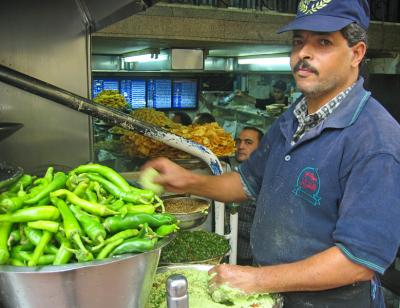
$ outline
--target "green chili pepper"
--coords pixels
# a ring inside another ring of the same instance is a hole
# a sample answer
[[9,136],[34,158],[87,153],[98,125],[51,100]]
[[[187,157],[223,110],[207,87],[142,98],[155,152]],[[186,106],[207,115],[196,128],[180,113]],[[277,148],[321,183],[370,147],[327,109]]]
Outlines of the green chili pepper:
[[55,197],[51,197],[51,202],[57,206],[62,216],[63,220],[64,231],[67,238],[75,244],[76,244],[79,249],[74,251],[77,259],[82,262],[89,261],[93,260],[93,255],[87,250],[83,244],[81,239],[82,231],[78,222],[73,214],[64,201],[60,199]]
[[[33,266],[28,263],[32,261],[33,256],[31,253],[22,250],[15,253],[14,254],[14,258],[20,262],[21,262],[25,265],[24,266],[28,265],[29,266]],[[41,255],[37,261],[37,264],[35,265],[47,265],[52,264],[55,258],[55,255]]]
[[137,190],[136,192],[128,191],[121,190],[118,186],[114,185],[112,182],[105,179],[100,176],[95,174],[87,173],[86,176],[90,179],[99,183],[104,187],[104,189],[114,196],[119,198],[125,201],[135,203],[151,203],[154,199],[155,194],[151,191],[147,190]]
[[176,224],[172,224],[170,225],[163,225],[157,228],[155,232],[156,232],[157,235],[163,237],[175,232],[178,232],[176,231],[180,229],[179,228]]
[[109,204],[115,201],[115,200],[114,196],[110,194],[111,195],[109,195],[105,198],[103,198],[100,202],[100,204],[108,205]]
[[129,203],[127,204],[125,204],[124,207],[126,208],[126,212],[132,214],[144,213],[151,214],[155,213],[155,208],[153,205],[149,204],[134,205]]
[[9,247],[13,246],[15,243],[19,243],[21,240],[21,234],[19,229],[14,229],[16,230],[12,230],[9,236],[7,243]]
[[66,186],[68,190],[73,191],[76,186],[75,187],[71,180],[71,176],[67,176],[69,177],[67,178],[65,186]]
[[5,212],[9,212],[7,213],[14,212],[22,207],[26,198],[25,196],[14,196],[16,197],[6,198],[0,201],[0,208]]
[[19,260],[20,259],[10,258],[9,261],[10,264],[14,266],[25,266],[25,263]]
[[84,231],[91,240],[96,244],[102,243],[107,235],[106,231],[102,225],[98,220],[92,218],[92,216],[87,214],[83,211],[77,206],[72,205],[71,204],[70,209],[73,213],[82,226]]
[[45,230],[44,232],[43,230],[42,236],[38,245],[36,246],[30,261],[28,262],[28,266],[35,266],[38,264],[39,260],[39,259],[43,254],[46,246],[51,240],[53,236],[53,233]]
[[26,222],[40,220],[57,220],[60,215],[59,210],[53,206],[48,205],[46,206],[39,206],[29,207],[18,210],[13,213],[1,214],[0,217],[0,222]]
[[151,250],[153,249],[155,244],[157,240],[156,238],[152,239],[144,238],[134,238],[126,240],[123,243],[118,246],[111,252],[110,256],[119,255],[127,253],[140,253]]
[[36,246],[31,243],[27,243],[25,244],[17,245],[13,247],[12,247],[11,251],[11,255],[13,256],[15,252],[24,251],[33,251],[33,250],[35,247]]
[[112,203],[107,205],[107,207],[108,207],[113,210],[115,211],[119,211],[125,204],[124,201],[119,199]]
[[110,253],[118,246],[123,243],[124,240],[122,238],[120,239],[119,239],[106,245],[100,252],[97,256],[97,257],[95,258],[99,260],[107,258]]
[[63,188],[66,182],[67,178],[67,176],[62,172],[57,172],[54,176],[53,181],[46,185],[43,189],[39,191],[33,196],[24,201],[27,204],[34,204],[38,202],[42,199],[47,196],[52,192],[58,189]]
[[33,181],[33,177],[31,175],[27,174],[23,174],[18,180],[18,181],[14,183],[8,188],[8,192],[13,193],[17,193],[21,188],[21,184],[23,189],[24,189],[29,186],[32,185]]
[[53,265],[58,265],[67,264],[71,258],[72,256],[71,247],[71,243],[59,232],[57,233],[56,234],[56,239],[60,242],[60,246],[53,262]]
[[90,182],[89,186],[88,187],[85,192],[85,195],[87,200],[92,203],[97,203],[98,201],[97,194],[93,191],[94,187],[94,182]]
[[120,215],[109,217],[104,220],[103,224],[108,231],[113,232],[117,232],[123,230],[130,229],[134,229],[138,227],[146,222],[148,223],[150,227],[158,227],[165,224],[171,224],[176,222],[176,218],[172,215],[167,213],[156,213],[152,214],[141,213],[137,214],[128,214],[123,217]]
[[50,204],[50,200],[49,196],[47,196],[43,198],[38,202],[37,201],[37,205],[46,205]]
[[54,167],[50,166],[51,167],[48,167],[44,176],[44,179],[49,183],[53,180],[54,172]]
[[8,240],[12,227],[12,223],[7,222],[3,222],[1,223],[0,224],[0,264],[5,264],[8,262],[10,255],[8,247]]
[[96,251],[102,248],[105,244],[110,244],[108,243],[114,242],[120,239],[127,239],[138,235],[139,233],[140,232],[136,229],[126,229],[128,230],[121,231],[112,236],[108,238],[102,243],[92,248],[93,251]]
[[[28,238],[29,242],[36,246],[38,245],[42,236],[42,231],[40,230],[31,228],[27,226],[24,226],[23,231],[23,232],[26,236]],[[45,246],[45,251],[47,253],[53,254],[57,253],[58,249],[54,245],[50,244]]]
[[79,183],[75,188],[73,191],[74,194],[81,198],[85,195],[85,191],[86,191],[89,185],[87,180],[79,182]]
[[54,221],[44,220],[39,220],[30,222],[27,223],[28,227],[36,229],[45,230],[50,232],[55,233],[58,231],[59,227],[59,223]]
[[36,178],[38,179],[34,180],[33,184],[37,187],[39,186],[43,186],[43,187],[49,184],[48,180],[44,178]]
[[131,187],[129,184],[121,175],[111,168],[97,164],[85,164],[87,165],[83,165],[79,166],[70,172],[73,173],[77,174],[84,173],[97,173],[101,175],[107,179],[111,182],[121,190],[127,192],[131,191]]
[[15,193],[13,192],[5,191],[1,193],[0,196],[0,204],[2,200],[10,198],[18,196],[17,195],[16,191]]
[[67,196],[67,200],[71,203],[78,206],[84,210],[92,214],[100,216],[105,216],[118,214],[118,212],[113,211],[108,208],[104,205],[103,205],[96,203],[92,203],[86,200],[80,198],[73,193],[65,189],[60,189],[56,191],[51,193],[51,197],[54,197]]

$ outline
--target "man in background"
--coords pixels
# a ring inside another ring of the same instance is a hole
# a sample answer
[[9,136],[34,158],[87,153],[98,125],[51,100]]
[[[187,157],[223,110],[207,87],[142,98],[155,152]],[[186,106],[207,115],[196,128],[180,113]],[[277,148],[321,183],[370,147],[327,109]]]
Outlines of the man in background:
[[[238,230],[237,253],[237,264],[242,265],[252,265],[253,260],[250,243],[250,232],[254,217],[256,206],[255,202],[252,200],[247,200],[240,203],[238,209]],[[235,140],[236,144],[236,151],[235,155],[236,161],[239,164],[248,159],[254,150],[257,149],[263,135],[262,131],[254,127],[247,126],[242,129]]]
[[199,113],[194,117],[193,124],[197,124],[202,125],[207,123],[211,123],[216,122],[216,121],[215,117],[211,114],[206,112],[201,112],[203,113]]
[[259,109],[264,110],[267,105],[276,104],[283,104],[287,106],[288,104],[288,99],[286,95],[287,85],[285,81],[281,80],[277,80],[273,85],[272,87],[272,91],[270,92],[270,96],[269,98],[261,99],[257,99],[241,91],[237,91],[237,95],[241,97],[247,102],[253,104],[254,104],[255,107]]
[[172,118],[172,121],[176,123],[179,123],[183,125],[187,126],[193,123],[191,118],[186,112],[178,111],[179,112],[175,112]]
[[282,80],[278,80],[273,84],[272,91],[270,94],[270,98],[266,99],[256,99],[255,103],[255,107],[259,109],[265,110],[265,106],[272,104],[283,104],[287,106],[288,104],[288,99],[286,95],[285,96],[287,87],[286,83]]

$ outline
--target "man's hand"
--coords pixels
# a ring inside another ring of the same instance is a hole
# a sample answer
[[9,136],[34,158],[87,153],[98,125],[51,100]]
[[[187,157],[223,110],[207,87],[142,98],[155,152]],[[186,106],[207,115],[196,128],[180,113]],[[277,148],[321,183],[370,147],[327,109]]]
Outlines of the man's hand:
[[265,291],[259,289],[256,278],[257,268],[249,266],[240,266],[236,265],[220,264],[210,269],[209,274],[212,278],[209,282],[210,288],[212,289],[220,285],[226,284],[230,287],[238,289],[243,291],[246,293],[261,293]]
[[188,193],[209,198],[215,200],[223,202],[233,202],[242,201],[247,198],[243,189],[239,174],[236,172],[231,172],[213,176],[195,173],[183,168],[169,160],[165,158],[159,158],[152,160],[143,165],[142,170],[151,167],[158,171],[160,174],[153,179],[154,183],[162,185],[168,191],[176,193]]
[[158,158],[148,162],[142,166],[141,171],[151,167],[158,171],[159,175],[154,178],[154,182],[163,186],[167,190],[171,192],[178,193],[185,193],[189,191],[190,183],[192,183],[192,179],[195,175],[191,172],[183,168],[169,160],[165,158]]

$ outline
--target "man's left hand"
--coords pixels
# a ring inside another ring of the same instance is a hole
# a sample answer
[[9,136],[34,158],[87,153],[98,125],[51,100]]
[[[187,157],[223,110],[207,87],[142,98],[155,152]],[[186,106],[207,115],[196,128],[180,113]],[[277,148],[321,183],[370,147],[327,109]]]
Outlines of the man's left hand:
[[257,281],[256,276],[257,272],[257,268],[249,266],[241,266],[235,265],[221,264],[216,266],[209,270],[209,275],[213,277],[209,282],[211,288],[224,284],[225,284],[233,288],[239,289],[247,293],[256,293],[260,290],[257,289]]

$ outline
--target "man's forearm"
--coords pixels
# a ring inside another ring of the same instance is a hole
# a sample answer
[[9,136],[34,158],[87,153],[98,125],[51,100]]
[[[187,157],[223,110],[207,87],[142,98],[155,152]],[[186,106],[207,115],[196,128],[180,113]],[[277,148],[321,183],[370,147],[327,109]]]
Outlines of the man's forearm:
[[209,271],[209,274],[216,274],[210,281],[211,285],[215,284],[227,284],[234,288],[240,289],[248,293],[273,293],[303,291],[318,291],[331,289],[351,284],[355,282],[370,280],[373,276],[374,272],[369,269],[355,263],[346,258],[344,254],[336,247],[333,247],[306,259],[293,263],[269,266],[258,267],[242,266],[223,264],[217,265]]
[[212,176],[204,175],[193,173],[191,177],[190,182],[188,186],[188,192],[193,194],[202,196],[210,198],[214,200],[225,202],[242,201],[247,198],[245,194],[241,183],[239,174],[236,172],[231,172],[216,176]]
[[261,290],[271,292],[306,291],[313,291],[330,289],[351,284],[358,281],[363,281],[370,280],[373,275],[373,271],[349,260],[336,246],[304,260],[293,263],[273,266],[259,267],[255,273],[255,281],[257,281]]

